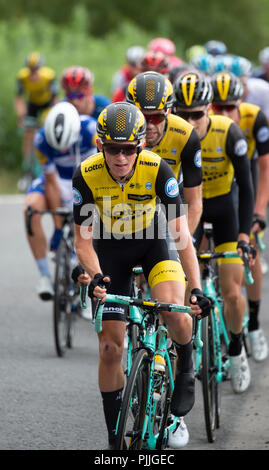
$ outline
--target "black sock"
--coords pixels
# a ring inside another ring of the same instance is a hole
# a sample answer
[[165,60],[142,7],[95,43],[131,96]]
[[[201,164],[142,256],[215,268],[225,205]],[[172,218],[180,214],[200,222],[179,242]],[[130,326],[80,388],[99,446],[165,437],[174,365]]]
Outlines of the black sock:
[[259,328],[259,324],[258,317],[260,305],[260,301],[253,301],[249,300],[248,302],[249,308],[249,317],[248,330],[251,331],[256,330]]
[[111,445],[115,440],[115,432],[118,415],[121,406],[122,398],[122,390],[124,389],[120,389],[112,392],[101,392],[103,400],[103,406],[106,424],[108,432],[108,440]]
[[191,340],[190,342],[184,345],[180,345],[174,341],[173,342],[176,348],[177,353],[178,357],[177,364],[177,371],[185,373],[185,372],[189,372],[193,371],[193,359],[192,355],[193,349],[193,341]]
[[242,348],[242,332],[238,334],[233,334],[235,333],[230,332],[230,340],[228,352],[230,356],[235,356],[240,355]]

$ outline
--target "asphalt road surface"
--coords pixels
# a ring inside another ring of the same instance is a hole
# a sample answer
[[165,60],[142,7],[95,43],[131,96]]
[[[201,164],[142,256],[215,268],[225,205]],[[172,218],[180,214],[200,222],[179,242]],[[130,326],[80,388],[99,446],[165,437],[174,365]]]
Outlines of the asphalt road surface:
[[[38,274],[25,237],[23,221],[23,197],[0,196],[1,229],[0,234],[1,258],[0,269],[1,287],[0,370],[0,450],[101,450],[107,447],[107,436],[104,421],[100,394],[97,387],[98,355],[97,339],[91,322],[80,319],[77,324],[74,348],[63,358],[57,358],[54,346],[52,324],[52,302],[41,302],[35,292]],[[240,395],[233,394],[229,381],[222,385],[221,427],[217,432],[216,441],[212,444],[207,442],[204,423],[202,399],[200,383],[196,382],[196,404],[185,420],[190,434],[190,442],[183,450],[269,450],[269,359],[257,365],[250,357],[252,382],[248,391]],[[269,340],[269,316],[267,311],[269,302],[269,272],[264,278],[261,317],[262,326]],[[51,222],[46,215],[43,222],[48,237],[52,231]],[[265,235],[265,241],[269,248],[269,231]],[[269,263],[269,250],[264,254]]]

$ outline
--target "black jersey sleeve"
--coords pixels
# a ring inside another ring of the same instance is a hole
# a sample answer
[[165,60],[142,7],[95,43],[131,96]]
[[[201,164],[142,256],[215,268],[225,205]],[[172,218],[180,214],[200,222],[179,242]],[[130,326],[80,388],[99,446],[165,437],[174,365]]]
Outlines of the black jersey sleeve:
[[249,234],[251,229],[254,204],[254,193],[250,168],[250,162],[247,153],[247,143],[243,133],[237,124],[233,123],[230,126],[227,136],[226,143],[226,154],[230,157],[234,167],[235,177],[239,190],[239,232]]
[[161,161],[156,181],[155,190],[156,188],[156,194],[159,198],[166,216],[168,222],[184,214],[184,208],[182,200],[180,196],[179,191],[178,183],[176,179],[173,171],[167,163],[163,159]]
[[84,225],[91,226],[93,222],[94,207],[94,201],[91,189],[89,187],[86,183],[82,175],[80,165],[76,170],[73,176],[73,210],[74,220],[75,224],[80,225]]
[[200,140],[197,131],[193,129],[187,142],[181,154],[181,159],[183,178],[183,187],[193,187],[201,185],[202,181],[201,153],[201,149]]
[[267,119],[265,115],[262,110],[260,110],[257,115],[254,125],[253,129],[253,133],[256,143],[256,148],[259,156],[262,156],[268,153],[269,153],[269,129]]

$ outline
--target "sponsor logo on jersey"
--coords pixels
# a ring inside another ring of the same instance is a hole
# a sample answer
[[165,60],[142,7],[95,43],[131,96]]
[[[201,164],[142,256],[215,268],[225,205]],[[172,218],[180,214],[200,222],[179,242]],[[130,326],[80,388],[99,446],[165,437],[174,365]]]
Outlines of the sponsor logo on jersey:
[[195,153],[194,158],[194,163],[196,167],[201,167],[201,150],[199,150]]
[[91,171],[103,168],[105,166],[102,164],[95,164],[90,166],[86,168],[85,169],[85,173],[87,172],[91,172]]
[[178,128],[170,127],[169,126],[169,131],[174,132],[180,133],[181,134],[186,135],[186,131]]
[[166,195],[173,198],[174,197],[178,196],[179,192],[178,184],[176,179],[174,178],[169,178],[166,183],[165,186],[165,191]]
[[248,149],[247,142],[243,139],[241,139],[237,141],[234,147],[234,153],[238,156],[242,156],[246,154]]
[[257,141],[261,143],[266,142],[268,140],[269,136],[269,128],[266,126],[264,126],[260,128],[257,133]]
[[149,161],[145,161],[141,160],[140,163],[140,165],[154,166],[157,167],[158,165],[158,163]]
[[73,204],[75,205],[79,205],[81,204],[83,200],[82,196],[79,191],[75,188],[72,189],[73,193]]
[[143,195],[129,194],[128,195],[128,199],[131,200],[143,201],[144,200],[152,199],[152,195],[148,194]]
[[147,182],[145,185],[146,189],[148,190],[152,189],[152,183],[151,182]]

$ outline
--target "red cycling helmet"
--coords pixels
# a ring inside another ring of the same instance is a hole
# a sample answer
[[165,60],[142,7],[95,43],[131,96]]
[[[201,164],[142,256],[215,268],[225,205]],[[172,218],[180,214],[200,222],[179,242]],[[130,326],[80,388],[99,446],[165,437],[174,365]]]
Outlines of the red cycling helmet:
[[64,70],[60,80],[62,88],[64,89],[66,93],[82,92],[86,93],[90,93],[92,88],[94,77],[91,71],[85,67],[77,66],[73,66]]
[[166,38],[162,38],[160,37],[161,38],[156,38],[150,41],[148,45],[148,49],[156,52],[159,51],[169,56],[171,55],[175,55],[176,51],[176,47],[175,45],[170,39]]
[[170,70],[170,66],[169,59],[161,52],[147,51],[144,55],[141,60],[139,64],[139,68],[141,72],[152,71],[159,72],[157,73],[165,74],[169,72]]

